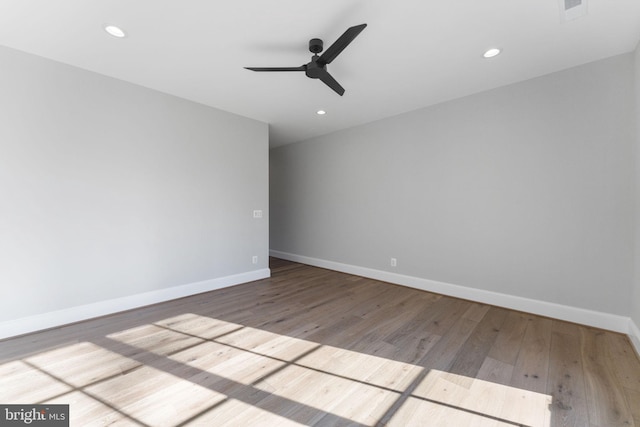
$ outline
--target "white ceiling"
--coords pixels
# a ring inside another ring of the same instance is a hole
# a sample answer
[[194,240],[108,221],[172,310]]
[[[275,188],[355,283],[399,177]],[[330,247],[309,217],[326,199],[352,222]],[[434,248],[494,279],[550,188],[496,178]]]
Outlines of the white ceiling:
[[[342,129],[633,50],[640,39],[640,0],[588,0],[588,16],[567,23],[561,20],[559,0],[324,0],[320,1],[288,0],[0,0],[0,44],[154,89],[262,121],[270,124],[270,145],[274,147]],[[257,73],[245,70],[243,66],[298,66],[309,62],[308,39],[323,38],[326,48],[349,27],[366,22],[368,26],[327,69],[347,91],[341,98],[318,80],[310,80],[301,73]],[[123,39],[112,38],[102,30],[107,22],[124,28],[128,35]],[[488,60],[481,57],[484,50],[495,45],[503,49],[501,56]],[[314,114],[319,108],[328,111],[324,117]]]

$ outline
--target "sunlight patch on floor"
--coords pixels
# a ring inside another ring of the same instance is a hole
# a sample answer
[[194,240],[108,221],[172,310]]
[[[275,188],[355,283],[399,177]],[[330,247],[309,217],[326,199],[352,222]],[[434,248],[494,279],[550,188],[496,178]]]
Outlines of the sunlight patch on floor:
[[[283,410],[276,407],[269,407],[266,409],[244,402],[232,399],[205,413],[192,422],[194,426],[214,426],[219,427],[258,426],[291,427],[308,426],[305,423],[294,421],[291,413],[287,413]],[[280,411],[285,412],[281,416]]]
[[29,365],[22,361],[14,361],[0,365],[0,401],[4,404],[14,404],[38,402],[69,392],[73,388],[60,382],[43,372]]
[[102,402],[82,391],[75,391],[53,399],[47,400],[47,403],[54,404],[66,404],[70,405],[70,426],[94,427],[110,425],[119,426],[140,426],[140,424],[121,412],[116,410],[107,404]]
[[345,378],[391,390],[401,392],[416,378],[423,368],[415,365],[372,355],[326,345],[324,345],[315,351],[298,360],[295,364],[330,373]]
[[[362,352],[358,352],[194,314],[186,313],[160,321],[116,332],[90,342],[75,343],[0,365],[0,400],[4,403],[67,403],[71,405],[72,425],[87,425],[108,423],[161,426],[170,426],[182,423],[193,425],[249,425],[282,426],[354,424],[364,426],[374,425],[386,417],[389,426],[426,425],[528,426],[549,427],[551,396],[423,367]],[[318,325],[301,325],[291,335],[304,336]]]
[[[334,374],[329,370],[315,370],[295,365],[290,365],[254,385],[257,389],[271,392],[271,396],[264,402],[260,402],[259,406],[263,407],[263,403],[269,404],[269,399],[282,398],[303,405],[297,410],[304,418],[304,413],[307,407],[317,408],[320,412],[329,412],[339,417],[353,421],[367,424],[381,417],[399,396],[399,393],[387,390],[371,385],[354,381]],[[319,420],[304,420],[311,423]]]
[[108,335],[107,338],[141,349],[160,355],[167,355],[188,347],[205,342],[205,339],[175,331],[151,324],[142,326]]
[[167,373],[159,369],[145,366],[128,374],[84,388],[88,395],[94,397],[125,414],[150,426],[166,426],[175,425],[187,420],[198,414],[201,410],[215,403],[225,400],[227,396],[223,393],[212,390],[210,381],[206,378],[206,374],[186,379],[180,378],[173,373]]
[[414,391],[406,403],[394,416],[392,425],[413,425],[421,419],[441,420],[468,420],[464,423],[451,425],[492,425],[550,427],[552,396],[525,390],[436,370],[431,370]]
[[51,373],[73,387],[82,387],[115,376],[120,376],[124,373],[143,365],[141,363],[92,343],[83,342],[45,352],[25,359],[25,361],[35,367],[39,368],[43,371]]

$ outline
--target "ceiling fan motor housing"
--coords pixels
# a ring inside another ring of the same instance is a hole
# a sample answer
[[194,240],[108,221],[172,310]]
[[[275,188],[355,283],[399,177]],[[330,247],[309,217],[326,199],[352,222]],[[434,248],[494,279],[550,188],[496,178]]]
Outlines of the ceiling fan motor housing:
[[317,64],[318,55],[314,55],[311,62],[306,65],[305,73],[307,77],[316,79],[321,77],[321,76],[325,71],[325,65],[321,66]]

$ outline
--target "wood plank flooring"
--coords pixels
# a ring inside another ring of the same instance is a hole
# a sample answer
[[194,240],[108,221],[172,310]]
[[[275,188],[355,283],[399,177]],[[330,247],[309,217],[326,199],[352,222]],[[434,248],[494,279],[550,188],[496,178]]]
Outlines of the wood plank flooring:
[[419,426],[640,427],[640,362],[626,336],[519,312],[425,292],[271,258],[271,278],[7,340],[0,341],[0,403],[70,403],[71,426]]

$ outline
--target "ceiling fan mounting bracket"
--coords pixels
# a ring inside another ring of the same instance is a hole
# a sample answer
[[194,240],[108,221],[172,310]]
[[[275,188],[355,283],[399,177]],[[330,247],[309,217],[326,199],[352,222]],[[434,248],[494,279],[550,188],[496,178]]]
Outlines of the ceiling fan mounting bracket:
[[323,43],[322,39],[314,38],[309,41],[309,51],[312,53],[317,54],[323,51]]

